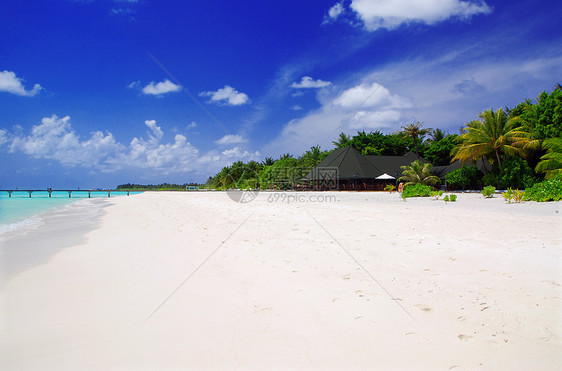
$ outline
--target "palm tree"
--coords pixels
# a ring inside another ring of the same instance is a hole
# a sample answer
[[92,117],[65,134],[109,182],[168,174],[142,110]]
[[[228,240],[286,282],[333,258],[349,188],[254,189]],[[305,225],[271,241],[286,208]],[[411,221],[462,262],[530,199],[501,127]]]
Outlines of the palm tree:
[[415,122],[417,123],[410,124],[401,128],[404,129],[398,133],[405,137],[409,137],[414,140],[415,150],[418,160],[420,159],[418,149],[418,138],[420,138],[423,142],[423,138],[426,134],[430,133],[431,129],[421,129],[422,122]]
[[559,83],[558,82],[555,86],[555,89],[553,90],[562,90],[562,85]]
[[270,166],[274,164],[275,162],[275,160],[271,157],[266,157],[262,163],[263,166]]
[[543,148],[547,149],[547,153],[541,157],[541,162],[538,163],[535,169],[536,172],[545,172],[545,178],[548,179],[562,173],[562,138],[552,138],[544,140],[543,144]]
[[322,158],[322,151],[320,150],[320,146],[317,145],[310,148],[310,150],[306,151],[299,159],[300,166],[309,169],[313,168],[321,162]]
[[450,161],[460,160],[465,163],[468,160],[476,160],[482,158],[487,158],[492,163],[497,161],[500,171],[502,171],[502,158],[505,155],[519,155],[523,157],[526,155],[525,150],[533,142],[529,133],[520,126],[521,121],[516,117],[511,118],[501,109],[494,111],[491,109],[480,114],[480,120],[475,120],[467,124],[459,138],[460,145],[453,150],[454,158]]
[[440,182],[440,178],[432,174],[432,165],[429,163],[423,163],[419,160],[416,160],[408,166],[401,166],[403,176],[398,179],[400,181],[406,181],[406,185],[421,183],[421,184],[431,186],[437,186]]
[[440,129],[428,129],[430,130],[429,134],[432,142],[438,142],[443,139],[445,138],[445,133]]
[[336,147],[337,149],[342,148],[348,147],[350,144],[351,139],[350,138],[349,136],[342,132],[341,132],[338,138],[338,141],[334,141],[332,142]]

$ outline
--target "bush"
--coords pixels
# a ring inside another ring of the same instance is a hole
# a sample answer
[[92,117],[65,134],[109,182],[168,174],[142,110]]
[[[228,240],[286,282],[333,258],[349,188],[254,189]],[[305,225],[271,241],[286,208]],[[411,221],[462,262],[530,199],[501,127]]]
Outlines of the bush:
[[484,197],[488,198],[492,198],[495,193],[496,189],[495,187],[491,186],[487,186],[483,188],[482,193]]
[[526,160],[516,156],[513,156],[506,159],[503,164],[503,171],[501,174],[496,167],[493,172],[485,175],[482,180],[486,186],[494,186],[501,189],[513,188],[516,189],[522,189],[530,187],[534,184],[539,181],[534,172],[529,165]]
[[525,190],[525,199],[533,201],[541,202],[552,201],[558,201],[562,200],[562,175],[558,175],[554,177],[539,183],[534,184],[533,186]]
[[403,190],[402,195],[403,198],[416,197],[429,197],[433,189],[429,186],[418,183],[416,184],[410,185],[406,185]]
[[450,201],[452,202],[456,202],[457,198],[457,195],[453,194],[451,195],[450,196]]
[[390,193],[396,189],[396,186],[391,184],[387,184],[384,189],[384,191],[389,191]]
[[445,175],[446,180],[448,185],[453,189],[475,189],[479,188],[479,184],[482,177],[482,173],[478,168],[471,166],[465,166],[463,167],[452,171]]

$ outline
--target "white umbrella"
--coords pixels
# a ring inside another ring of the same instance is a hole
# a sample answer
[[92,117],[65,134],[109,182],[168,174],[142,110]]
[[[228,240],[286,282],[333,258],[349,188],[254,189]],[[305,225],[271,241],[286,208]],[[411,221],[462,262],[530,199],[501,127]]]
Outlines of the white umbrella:
[[385,173],[377,177],[375,178],[377,179],[394,179],[396,178],[386,173]]

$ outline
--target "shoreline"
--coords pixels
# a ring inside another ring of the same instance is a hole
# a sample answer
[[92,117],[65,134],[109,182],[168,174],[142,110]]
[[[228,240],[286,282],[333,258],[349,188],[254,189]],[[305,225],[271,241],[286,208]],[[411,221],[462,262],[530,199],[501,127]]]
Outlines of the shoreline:
[[273,200],[266,193],[245,204],[233,202],[225,192],[148,192],[134,197],[114,199],[93,230],[73,246],[59,251],[46,262],[13,276],[2,289],[2,315],[0,365],[5,370],[114,369],[269,369],[273,368],[352,369],[532,369],[557,370],[562,364],[558,350],[562,344],[562,267],[561,202],[508,204],[502,199],[463,194],[453,204],[427,198],[403,200],[394,193],[317,192],[304,195],[335,195],[337,199],[327,202]]
[[97,228],[104,213],[104,209],[112,203],[108,201],[99,199],[80,199],[67,204],[55,207],[13,223],[6,224],[7,229],[0,235],[2,246],[0,250],[0,281],[2,285],[19,273],[45,263],[63,249],[79,245],[85,242],[87,233]]

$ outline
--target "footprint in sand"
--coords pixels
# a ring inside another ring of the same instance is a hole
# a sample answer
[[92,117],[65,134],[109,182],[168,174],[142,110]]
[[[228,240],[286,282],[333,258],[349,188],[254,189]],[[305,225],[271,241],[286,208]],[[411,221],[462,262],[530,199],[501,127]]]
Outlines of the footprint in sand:
[[422,311],[427,312],[431,312],[432,310],[432,308],[428,306],[420,304],[415,305],[420,308]]
[[418,344],[420,344],[424,343],[428,344],[431,342],[426,338],[424,337],[420,334],[416,332],[409,332],[404,334],[406,335],[404,336],[411,336],[418,339],[419,340],[424,340]]
[[467,341],[468,340],[474,337],[467,335],[463,334],[459,334],[458,337],[461,340]]

